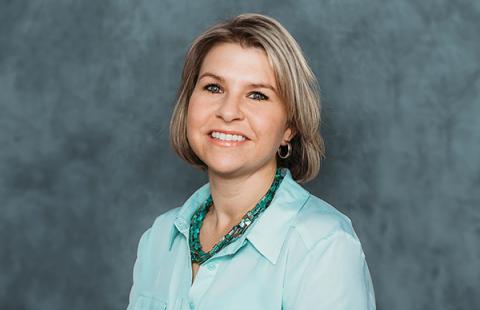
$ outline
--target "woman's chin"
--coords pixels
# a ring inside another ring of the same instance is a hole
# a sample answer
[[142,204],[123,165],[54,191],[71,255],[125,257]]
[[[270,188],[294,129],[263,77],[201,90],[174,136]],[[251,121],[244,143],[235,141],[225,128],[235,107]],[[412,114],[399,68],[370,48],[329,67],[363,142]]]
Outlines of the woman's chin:
[[208,164],[208,169],[209,173],[212,173],[220,175],[230,175],[243,169],[245,165],[238,163],[240,162],[224,162],[222,163],[217,163],[209,165]]

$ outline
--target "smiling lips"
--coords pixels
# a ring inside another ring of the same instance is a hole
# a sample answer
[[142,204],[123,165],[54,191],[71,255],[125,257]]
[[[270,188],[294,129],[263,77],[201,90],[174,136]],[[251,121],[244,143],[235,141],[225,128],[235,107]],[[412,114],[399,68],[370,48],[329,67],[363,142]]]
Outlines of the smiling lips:
[[226,133],[213,130],[209,135],[210,140],[214,143],[221,146],[236,146],[244,143],[244,142],[249,139],[242,135]]

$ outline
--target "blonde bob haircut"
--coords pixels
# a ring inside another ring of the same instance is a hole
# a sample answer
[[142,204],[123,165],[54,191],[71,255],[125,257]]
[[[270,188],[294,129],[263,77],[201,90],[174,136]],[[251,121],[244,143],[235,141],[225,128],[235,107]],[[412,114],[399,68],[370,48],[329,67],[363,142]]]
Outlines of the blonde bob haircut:
[[[176,102],[170,123],[170,143],[175,152],[184,160],[196,167],[207,170],[207,166],[193,151],[189,144],[187,137],[187,114],[190,97],[195,87],[203,60],[211,48],[218,43],[237,43],[246,48],[250,47],[263,49],[266,53],[269,63],[273,69],[279,95],[286,107],[287,113],[287,126],[295,133],[291,140],[292,154],[284,160],[276,155],[277,167],[286,167],[290,169],[293,178],[299,183],[304,183],[310,181],[318,175],[321,159],[325,157],[325,150],[324,141],[320,133],[320,92],[316,77],[308,65],[301,49],[295,40],[279,22],[272,18],[264,15],[253,13],[246,13],[220,22],[212,26],[194,40],[186,55],[179,89],[177,90]],[[282,155],[286,151],[282,147]]]

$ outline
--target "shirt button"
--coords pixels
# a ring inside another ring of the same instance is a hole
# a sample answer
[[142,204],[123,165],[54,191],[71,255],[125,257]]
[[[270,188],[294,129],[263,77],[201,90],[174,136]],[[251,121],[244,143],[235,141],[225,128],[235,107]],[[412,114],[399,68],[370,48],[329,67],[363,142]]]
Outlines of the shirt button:
[[189,302],[189,307],[190,309],[194,309],[195,308],[194,303],[195,302]]
[[208,270],[212,271],[216,269],[216,265],[212,263],[210,264],[208,264],[207,267]]

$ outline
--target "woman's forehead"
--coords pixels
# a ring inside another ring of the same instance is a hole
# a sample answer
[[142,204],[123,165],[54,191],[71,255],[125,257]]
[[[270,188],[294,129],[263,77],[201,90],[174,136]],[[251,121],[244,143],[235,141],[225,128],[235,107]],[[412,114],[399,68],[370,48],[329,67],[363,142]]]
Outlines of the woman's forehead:
[[199,79],[205,76],[217,79],[223,82],[230,80],[238,80],[250,84],[261,84],[275,86],[275,75],[273,69],[268,61],[268,57],[264,50],[256,47],[243,47],[239,44],[235,43],[221,43],[213,46],[206,55],[202,63],[199,73]]

